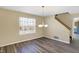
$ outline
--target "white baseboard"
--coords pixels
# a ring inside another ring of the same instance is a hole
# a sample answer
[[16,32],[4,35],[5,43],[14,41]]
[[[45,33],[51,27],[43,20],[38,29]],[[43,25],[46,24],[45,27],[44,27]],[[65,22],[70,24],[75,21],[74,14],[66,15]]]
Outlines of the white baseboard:
[[55,40],[65,43],[70,44],[70,42],[65,41],[56,39],[54,38],[51,39]]
[[[35,39],[40,38],[42,37],[39,37],[31,39],[29,40],[30,39],[25,40],[27,39],[15,42],[12,42],[8,44],[2,45],[0,45],[0,47],[2,47],[14,44],[19,43],[26,41],[34,40]],[[62,42],[69,44],[71,43],[66,41],[60,40],[53,38],[45,37],[47,38],[55,40]]]
[[47,37],[47,38],[58,41],[68,44],[69,44],[71,43],[63,40],[52,38]]
[[30,39],[25,40],[27,39],[24,40],[13,42],[7,44],[1,45],[0,46],[1,47],[2,47],[14,44],[23,42],[32,40],[37,39],[42,37],[38,37],[36,38],[31,39],[29,40]]

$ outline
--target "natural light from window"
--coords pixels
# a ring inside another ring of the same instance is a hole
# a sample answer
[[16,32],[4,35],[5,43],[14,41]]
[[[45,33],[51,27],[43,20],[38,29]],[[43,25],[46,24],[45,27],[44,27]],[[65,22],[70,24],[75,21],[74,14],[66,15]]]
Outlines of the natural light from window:
[[19,34],[22,35],[34,33],[36,32],[36,20],[34,19],[23,17],[19,17],[19,25],[20,29],[19,30]]

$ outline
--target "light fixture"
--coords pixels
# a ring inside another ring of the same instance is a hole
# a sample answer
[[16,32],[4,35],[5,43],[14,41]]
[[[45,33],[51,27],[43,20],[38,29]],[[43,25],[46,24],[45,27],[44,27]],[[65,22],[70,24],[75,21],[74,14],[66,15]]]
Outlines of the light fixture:
[[45,23],[44,27],[48,27],[47,23],[46,25]]
[[39,24],[38,27],[43,27],[43,25],[41,24]]
[[[38,26],[38,27],[43,28],[41,27],[45,27],[45,28],[49,26],[46,24],[45,23],[42,19],[41,25],[40,23]],[[46,6],[41,6],[42,8],[43,20],[44,18],[44,7]]]

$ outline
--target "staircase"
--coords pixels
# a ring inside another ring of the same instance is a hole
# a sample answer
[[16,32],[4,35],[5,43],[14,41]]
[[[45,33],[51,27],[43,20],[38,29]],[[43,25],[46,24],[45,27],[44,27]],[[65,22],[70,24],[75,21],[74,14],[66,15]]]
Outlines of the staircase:
[[66,13],[57,14],[55,15],[55,19],[65,26],[70,32],[69,36],[70,40],[71,43],[72,39],[72,25],[73,21],[72,16],[70,13],[66,12]]

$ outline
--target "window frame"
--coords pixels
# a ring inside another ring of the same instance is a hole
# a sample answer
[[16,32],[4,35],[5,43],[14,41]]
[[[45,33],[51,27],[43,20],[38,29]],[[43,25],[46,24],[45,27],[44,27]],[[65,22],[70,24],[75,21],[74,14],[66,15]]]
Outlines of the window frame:
[[[36,33],[36,19],[35,18],[19,17],[19,26],[20,28],[19,28],[19,35],[33,34],[33,33]],[[25,27],[28,27],[27,30],[24,30],[25,29]],[[26,23],[28,23],[27,25]],[[25,20],[27,20],[25,21]],[[24,23],[25,22],[25,24]],[[24,27],[24,26],[26,26]],[[26,25],[25,24],[26,24]],[[24,29],[23,28],[24,28]],[[29,28],[29,29],[28,29]]]

